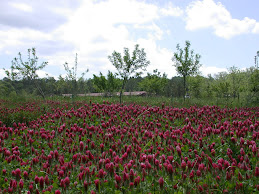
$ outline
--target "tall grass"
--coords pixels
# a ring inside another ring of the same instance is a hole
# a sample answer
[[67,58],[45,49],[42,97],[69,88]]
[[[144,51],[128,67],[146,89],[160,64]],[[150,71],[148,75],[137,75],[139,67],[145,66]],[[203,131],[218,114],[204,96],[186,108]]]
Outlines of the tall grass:
[[[255,107],[259,106],[259,102],[253,101],[248,98],[235,99],[231,98],[218,98],[214,97],[210,98],[188,98],[184,100],[183,98],[168,97],[160,96],[123,96],[122,100],[122,104],[133,104],[131,103],[139,104],[145,106],[147,105],[152,106],[160,106],[163,104],[166,106],[180,107],[199,106],[211,106],[215,105],[221,107],[239,108],[240,107]],[[72,105],[79,101],[81,102],[88,103],[92,102],[93,103],[102,103],[105,101],[112,103],[119,103],[120,101],[119,96],[107,97],[102,96],[94,97],[89,96],[83,97],[76,96],[72,98],[68,97],[56,96],[50,96],[43,100],[40,96],[28,95],[14,95],[16,96],[2,97],[0,96],[2,103],[0,103],[0,107],[2,107],[6,104],[10,108],[14,108],[21,105],[25,103],[34,101],[38,103],[45,104],[41,102],[47,101],[66,102]]]
[[[221,107],[237,108],[242,107],[254,107],[259,106],[259,102],[251,102],[247,101],[244,99],[241,100],[230,98],[188,98],[184,100],[183,98],[176,98],[160,96],[123,96],[122,104],[133,104],[131,103],[139,104],[144,106],[148,105],[151,106],[160,106],[163,104],[166,106],[180,107],[199,106],[211,106],[215,105]],[[72,103],[79,101],[98,103],[102,103],[105,101],[107,101],[111,103],[118,103],[120,102],[119,97],[115,96],[111,97],[88,97],[90,96],[84,97],[72,97],[74,98],[67,97],[53,96],[46,99],[49,100],[60,101],[64,101]]]

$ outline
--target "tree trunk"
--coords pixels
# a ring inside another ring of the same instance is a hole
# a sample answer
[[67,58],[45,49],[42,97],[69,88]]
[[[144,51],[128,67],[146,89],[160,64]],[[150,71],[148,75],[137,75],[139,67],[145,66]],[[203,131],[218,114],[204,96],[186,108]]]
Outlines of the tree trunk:
[[72,99],[74,99],[77,95],[77,82],[74,78],[72,81]]
[[122,101],[122,89],[120,92],[120,105]]
[[45,100],[45,95],[41,88],[40,87],[37,83],[37,80],[33,80],[33,82],[35,86],[40,93],[41,97],[42,95],[43,100]]
[[184,74],[183,78],[184,84],[184,102],[185,102],[186,88],[186,76]]
[[122,86],[120,93],[120,105],[122,102],[122,96],[123,90],[125,86],[126,80],[124,78]]

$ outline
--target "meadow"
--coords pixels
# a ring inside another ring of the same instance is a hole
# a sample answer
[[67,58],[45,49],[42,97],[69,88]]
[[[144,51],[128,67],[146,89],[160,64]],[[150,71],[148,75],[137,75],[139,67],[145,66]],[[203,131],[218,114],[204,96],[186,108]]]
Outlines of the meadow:
[[16,101],[5,99],[0,101],[0,193],[133,193],[259,193],[259,107],[233,107],[209,105],[192,105],[186,102],[185,106],[178,102],[162,99],[147,102],[142,99],[126,98],[124,104],[120,104],[111,98],[99,98],[83,99],[69,99],[64,100],[58,99]]

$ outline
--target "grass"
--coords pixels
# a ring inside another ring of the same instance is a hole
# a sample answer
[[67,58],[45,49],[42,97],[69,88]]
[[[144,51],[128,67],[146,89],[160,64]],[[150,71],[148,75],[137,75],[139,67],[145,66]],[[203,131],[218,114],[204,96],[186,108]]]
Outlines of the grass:
[[[242,107],[254,107],[259,106],[259,102],[247,102],[244,100],[220,98],[192,98],[186,99],[180,98],[176,98],[160,96],[123,96],[123,101],[122,99],[123,104],[129,104],[133,103],[145,106],[147,105],[152,106],[160,106],[163,104],[166,106],[180,107],[179,108],[183,107],[198,106],[198,107],[205,106],[211,106],[215,105],[221,107],[237,108]],[[47,98],[47,100],[62,101],[73,102],[71,103],[78,101],[84,101],[88,102],[90,101],[96,103],[103,103],[103,101],[108,101],[111,103],[119,103],[119,97],[75,97],[73,98],[67,97],[54,96],[52,97]]]
[[[122,100],[123,104],[130,104],[135,103],[144,106],[148,105],[151,106],[160,106],[163,104],[166,106],[178,107],[178,108],[194,106],[199,106],[197,107],[206,106],[211,106],[215,105],[221,107],[237,108],[244,107],[259,107],[259,102],[254,102],[248,99],[243,98],[239,100],[231,98],[218,98],[214,97],[210,98],[188,98],[184,100],[183,98],[170,97],[158,96],[123,96]],[[0,97],[0,107],[5,107],[14,108],[21,105],[21,104],[25,104],[32,101],[39,102],[49,101],[64,102],[75,104],[75,102],[83,102],[102,103],[105,101],[116,104],[119,103],[119,97],[116,96],[112,97],[89,97],[91,96],[81,97],[77,96],[72,98],[68,97],[56,96],[49,96],[44,100],[39,96],[26,95],[26,96],[22,95],[18,95],[14,97]]]

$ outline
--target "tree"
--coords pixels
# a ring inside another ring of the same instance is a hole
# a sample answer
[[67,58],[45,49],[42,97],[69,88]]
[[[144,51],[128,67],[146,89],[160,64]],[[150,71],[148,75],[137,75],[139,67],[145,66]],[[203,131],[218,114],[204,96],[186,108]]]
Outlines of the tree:
[[186,41],[185,43],[186,45],[184,49],[180,48],[180,46],[181,45],[177,44],[177,52],[174,53],[174,57],[172,59],[173,63],[174,62],[176,63],[172,66],[175,66],[177,71],[179,75],[183,76],[184,94],[184,99],[185,101],[186,89],[186,79],[187,77],[195,74],[198,73],[199,67],[201,66],[200,61],[201,56],[198,54],[194,54],[194,50],[190,50],[190,45],[191,45],[189,41]]
[[242,79],[241,76],[241,72],[238,67],[233,66],[228,69],[229,75],[229,77],[231,81],[231,88],[232,92],[231,90],[232,95],[234,98],[234,100],[237,96],[239,102],[240,91],[241,83]]
[[169,90],[169,92],[168,96],[169,96],[173,97],[178,98],[184,95],[183,86],[183,78],[179,76],[175,76],[174,78],[173,76],[171,80],[169,80],[169,84],[168,88],[169,86],[171,90]]
[[90,78],[86,80],[86,85],[85,83],[86,87],[85,89],[86,93],[91,93],[96,92],[95,89],[93,82],[93,79]]
[[68,88],[65,86],[67,85],[65,80],[60,74],[56,83],[57,84],[56,88],[57,87],[58,94],[64,94],[69,92],[65,90]]
[[2,97],[6,97],[10,95],[12,93],[16,94],[15,89],[12,84],[11,80],[5,77],[3,80],[0,80],[0,96]]
[[137,44],[132,54],[132,57],[130,56],[128,48],[124,48],[124,55],[122,58],[121,53],[114,51],[111,56],[108,56],[108,58],[113,65],[114,65],[117,70],[119,75],[122,79],[122,84],[120,92],[120,102],[121,104],[122,97],[122,93],[124,89],[126,83],[130,77],[134,77],[138,75],[143,72],[136,72],[141,69],[141,70],[146,71],[146,67],[151,63],[146,59],[146,54],[143,49],[139,49],[139,45]]
[[104,92],[106,96],[107,95],[112,95],[112,94],[115,90],[119,88],[119,86],[120,80],[110,71],[108,71],[107,78],[100,72],[99,77],[94,74],[93,77],[92,81],[93,81],[95,89],[98,92]]
[[144,79],[140,76],[136,76],[138,77],[130,78],[125,85],[125,91],[128,92],[139,91],[142,89],[139,87],[139,83]]
[[42,62],[39,66],[38,63],[38,58],[36,55],[36,49],[34,48],[30,49],[28,49],[28,61],[24,62],[22,58],[22,56],[20,52],[18,53],[19,57],[12,60],[11,71],[6,70],[5,72],[7,76],[13,80],[17,80],[24,79],[30,80],[30,82],[32,82],[40,93],[40,94],[44,99],[45,97],[44,92],[38,84],[37,81],[38,76],[37,71],[42,69],[49,63],[47,62]]
[[251,68],[247,68],[245,74],[246,74],[247,82],[246,88],[247,90],[248,96],[247,94],[248,99],[247,97],[249,103],[251,102],[255,102],[255,103],[258,107],[259,97],[259,69],[256,67],[249,67]]
[[202,87],[204,82],[205,84],[205,78],[199,75],[196,76],[188,77],[188,84],[189,82],[191,96],[194,96],[196,98],[200,98],[202,95]]
[[216,94],[217,100],[219,99],[217,98],[226,98],[228,103],[229,95],[230,83],[228,79],[227,80],[228,75],[227,72],[220,72],[216,74],[215,75],[215,81],[213,85],[213,89]]
[[46,77],[42,79],[38,80],[41,82],[41,85],[45,92],[45,94],[52,96],[52,95],[56,95],[58,93],[56,81],[54,77],[49,76],[47,77]]
[[205,79],[205,83],[206,85],[204,89],[205,91],[205,96],[208,98],[212,98],[213,96],[213,85],[214,79],[211,74],[208,74],[208,77],[206,81]]
[[167,84],[168,80],[166,75],[165,72],[162,76],[161,74],[156,68],[154,71],[153,69],[153,74],[149,73],[147,73],[147,76],[139,83],[140,87],[146,91],[151,94],[160,95],[164,95],[165,93],[165,88]]
[[106,92],[107,90],[107,81],[104,75],[100,72],[99,77],[94,74],[93,75],[93,80],[92,80],[94,84],[94,86],[97,92]]
[[116,74],[114,74],[110,71],[108,71],[107,78],[107,91],[108,93],[112,93],[116,91],[118,88],[119,90],[120,81],[121,83],[120,79],[116,77]]
[[78,93],[83,94],[87,93],[86,92],[86,90],[87,84],[86,79],[85,79],[82,77],[80,77],[77,81],[78,89]]

